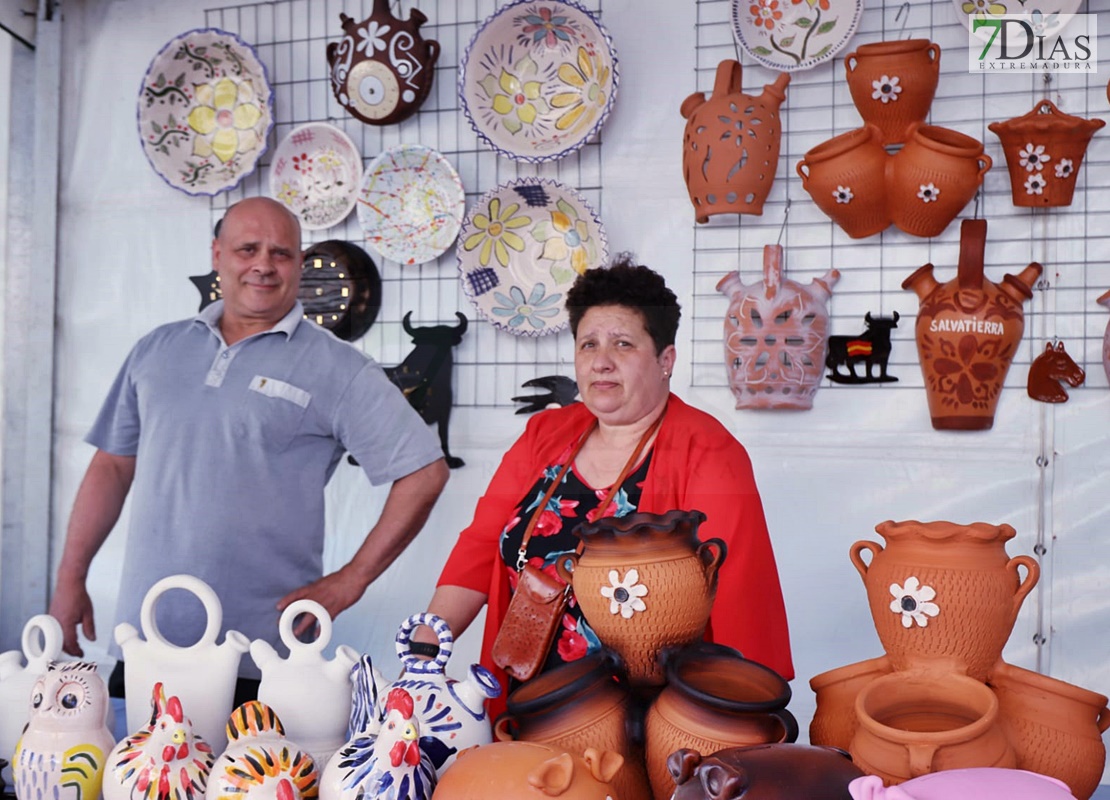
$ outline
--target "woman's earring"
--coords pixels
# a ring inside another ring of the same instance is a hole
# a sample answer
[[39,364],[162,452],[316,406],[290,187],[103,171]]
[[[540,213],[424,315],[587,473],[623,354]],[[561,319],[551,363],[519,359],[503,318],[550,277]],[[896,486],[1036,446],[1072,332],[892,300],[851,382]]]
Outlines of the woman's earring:
[[665,380],[669,378],[670,377],[670,373],[665,369],[663,371],[663,379]]

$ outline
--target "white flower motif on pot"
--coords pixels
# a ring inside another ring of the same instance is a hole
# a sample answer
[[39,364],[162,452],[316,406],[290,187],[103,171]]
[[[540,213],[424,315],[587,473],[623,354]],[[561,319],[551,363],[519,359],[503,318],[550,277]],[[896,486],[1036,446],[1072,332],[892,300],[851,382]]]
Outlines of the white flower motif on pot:
[[1055,174],[1057,178],[1067,178],[1071,176],[1074,170],[1074,166],[1071,159],[1063,158],[1058,161],[1055,167]]
[[920,184],[917,195],[924,203],[935,202],[938,198],[940,191],[932,182],[927,184]]
[[931,601],[935,599],[937,593],[931,586],[921,585],[915,576],[909,576],[903,586],[896,583],[890,585],[890,592],[894,599],[890,604],[890,610],[896,614],[900,614],[903,627],[910,628],[915,622],[920,627],[926,627],[928,623],[928,618],[937,616],[939,612],[939,606]]
[[1045,145],[1036,145],[1032,143],[1027,143],[1025,147],[1020,153],[1020,164],[1026,168],[1026,170],[1031,172],[1035,170],[1040,171],[1051,159],[1051,155],[1045,152]]
[[835,191],[832,193],[837,203],[844,204],[850,203],[854,196],[851,187],[838,185]]
[[630,619],[634,613],[646,610],[646,605],[642,599],[648,592],[648,587],[640,583],[638,570],[634,568],[628,570],[622,578],[615,569],[609,571],[609,579],[611,586],[600,586],[600,594],[610,600],[610,613],[614,615],[620,614],[624,619]]
[[1042,194],[1044,188],[1046,184],[1045,178],[1039,173],[1035,173],[1028,177],[1024,184],[1026,193],[1031,195],[1038,194]]
[[897,101],[899,94],[902,90],[899,77],[883,75],[878,79],[872,81],[873,92],[872,99],[879,100],[885,104],[891,101]]

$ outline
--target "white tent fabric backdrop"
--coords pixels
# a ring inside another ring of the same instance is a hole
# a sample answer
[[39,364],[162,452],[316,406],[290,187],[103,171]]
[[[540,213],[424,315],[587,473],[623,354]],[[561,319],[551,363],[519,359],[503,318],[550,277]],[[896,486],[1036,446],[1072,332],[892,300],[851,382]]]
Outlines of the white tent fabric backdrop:
[[[674,385],[678,395],[719,417],[749,449],[766,509],[789,614],[797,674],[791,706],[805,731],[815,703],[807,681],[818,673],[881,653],[858,575],[847,557],[856,539],[880,540],[873,526],[886,519],[1008,522],[1019,531],[1007,551],[1031,554],[1043,530],[1042,579],[1025,604],[1004,655],[1008,661],[1102,693],[1110,692],[1110,495],[1105,482],[1110,470],[1110,395],[1099,357],[1103,324],[1093,300],[1110,286],[1105,233],[1110,225],[1110,133],[1097,136],[1088,154],[1086,207],[1052,211],[1048,238],[1041,238],[1030,217],[996,201],[988,242],[1024,241],[1013,261],[987,273],[995,280],[1037,258],[1055,283],[1068,281],[1053,265],[1076,260],[1074,248],[1085,230],[1102,246],[1089,249],[1082,329],[1057,333],[1048,314],[1044,330],[1027,331],[1023,347],[1040,348],[1047,336],[1083,337],[1087,384],[1059,407],[1035,404],[1024,393],[1024,368],[1016,364],[991,431],[964,434],[931,430],[922,389],[821,389],[812,412],[738,412],[722,377],[713,386],[695,376],[692,311],[713,289],[695,281],[692,264],[696,233],[679,163],[683,124],[677,107],[690,91],[710,89],[712,77],[696,70],[695,6],[711,3],[605,0],[603,17],[619,48],[621,80],[616,108],[603,134],[604,218],[611,251],[630,250],[664,274],[686,308]],[[195,313],[198,297],[187,277],[209,271],[210,203],[171,189],[151,170],[136,139],[135,114],[139,82],[153,54],[176,34],[205,25],[205,10],[226,4],[209,0],[90,0],[65,5],[58,321],[54,553],[59,553],[69,509],[92,450],[82,441],[119,366],[135,340],[158,324]],[[393,637],[400,620],[425,606],[447,553],[503,453],[524,426],[511,407],[467,407],[453,412],[452,451],[463,457],[424,532],[354,607],[337,620],[333,641],[369,653],[380,665],[393,660]],[[385,496],[345,463],[328,486],[328,566],[343,564],[372,524]],[[127,522],[127,509],[90,573],[99,636],[86,652],[105,661]],[[932,260],[946,277],[955,273],[954,225],[940,244],[892,233],[883,234],[914,267]],[[856,262],[848,242],[825,225],[810,241],[795,231],[786,248],[815,244],[819,262],[831,252],[826,240],[836,237],[838,263],[808,263],[812,275],[836,265],[848,278]],[[782,209],[762,221],[744,220],[745,278],[759,280],[758,250],[778,237]],[[948,1],[932,3],[932,33],[958,41],[959,24]],[[917,371],[911,324],[902,324],[896,345],[908,383]],[[779,167],[776,193],[791,185],[796,208],[811,205],[785,157]],[[293,3],[338,32],[339,2]],[[821,95],[788,90],[784,116],[820,109]],[[894,15],[869,6],[854,44],[879,40],[879,17]],[[477,658],[478,623],[461,640],[452,673]],[[1009,191],[998,140],[983,138],[995,160],[994,186]],[[755,64],[745,70],[745,89],[757,91],[772,75]],[[917,303],[910,293],[890,291],[898,311],[911,320]],[[851,106],[839,106],[837,131],[859,125]],[[1110,117],[1105,98],[1091,91],[1090,115]],[[814,69],[841,78],[844,63],[838,58]],[[964,51],[952,50],[948,69],[963,74]],[[401,123],[400,140],[416,141],[417,128]],[[566,339],[560,357],[569,366],[572,348]],[[951,124],[937,107],[932,122]],[[465,303],[458,308],[483,326]],[[1110,75],[1105,65],[1091,85]]]

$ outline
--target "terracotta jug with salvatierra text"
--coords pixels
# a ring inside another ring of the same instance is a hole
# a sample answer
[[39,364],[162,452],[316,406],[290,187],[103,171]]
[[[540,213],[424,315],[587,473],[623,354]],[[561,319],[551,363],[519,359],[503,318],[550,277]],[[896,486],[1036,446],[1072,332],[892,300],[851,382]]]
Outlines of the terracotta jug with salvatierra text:
[[914,290],[920,301],[915,333],[933,428],[954,430],[983,430],[992,427],[999,396],[1024,330],[1023,302],[1033,297],[1032,287],[1042,272],[1041,264],[1031,263],[1017,275],[1006,274],[998,285],[984,277],[983,268],[987,223],[984,219],[969,219],[962,222],[958,275],[943,285],[933,278],[933,264],[926,264],[908,277],[901,287]]

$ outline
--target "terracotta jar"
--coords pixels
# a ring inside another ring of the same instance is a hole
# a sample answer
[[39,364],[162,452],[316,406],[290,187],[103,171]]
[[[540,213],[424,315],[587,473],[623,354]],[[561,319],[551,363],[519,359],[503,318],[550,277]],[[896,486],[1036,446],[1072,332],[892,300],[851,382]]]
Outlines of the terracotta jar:
[[763,252],[764,281],[749,285],[742,283],[739,271],[731,272],[718,282],[716,289],[731,300],[724,321],[725,363],[737,409],[810,409],[823,376],[828,346],[829,315],[826,304],[841,273],[832,268],[807,286],[782,277],[782,246],[765,245]]
[[[573,586],[574,594],[587,621],[603,643],[617,652],[626,664],[632,685],[661,685],[664,681],[663,667],[657,661],[662,649],[701,640],[716,593],[718,568],[728,552],[725,543],[716,537],[701,543],[697,535],[698,526],[707,518],[701,511],[672,510],[660,515],[642,512],[580,524],[576,530],[584,546],[581,556],[569,556],[557,562],[561,575]],[[635,585],[648,591],[637,598],[629,592]]]
[[612,650],[604,649],[539,675],[517,688],[507,699],[507,712],[498,718],[493,730],[498,741],[527,741],[550,745],[570,753],[581,753],[591,747],[618,753],[624,757],[624,764],[609,781],[619,797],[647,798],[649,791],[642,746],[642,718],[634,707],[631,688],[619,658]]
[[872,123],[838,135],[807,151],[795,167],[804,188],[813,199],[816,205],[852,238],[863,238],[881,232],[891,224],[886,195],[885,175],[889,157],[882,144],[882,131]]
[[[949,522],[885,521],[875,529],[885,539],[885,547],[870,541],[857,541],[850,549],[850,558],[864,581],[877,632],[895,671],[931,664],[954,666],[981,681],[999,658],[1022,603],[1041,575],[1037,560],[1028,555],[1008,556],[1004,544],[1015,536],[1014,527],[980,522],[964,525]],[[871,554],[870,564],[863,562],[864,550]],[[1023,579],[1018,571],[1022,566],[1027,571]]]
[[782,73],[756,97],[741,92],[741,64],[734,60],[724,60],[718,65],[712,95],[707,99],[704,93],[694,93],[683,101],[679,111],[686,120],[683,148],[683,171],[697,223],[705,223],[711,215],[729,213],[761,215],[763,205],[770,191],[777,169],[781,137],[780,106],[785,99],[785,87],[790,83],[790,74]]
[[939,80],[940,47],[926,39],[896,40],[861,45],[844,58],[848,84],[853,101],[863,120],[880,128],[884,145],[905,142],[911,123],[924,121],[930,109]]
[[978,680],[941,671],[918,671],[897,672],[877,679],[861,691],[855,703],[859,724],[849,750],[856,765],[866,773],[878,776],[891,785],[937,771],[974,767],[995,767],[1012,768],[1017,765],[1016,756],[999,721],[999,703],[989,688]]
[[[563,800],[624,800],[617,794],[610,781],[620,768],[622,760],[619,754],[590,748],[583,753],[571,753],[538,742],[497,742],[463,751],[456,763],[435,786],[434,800],[546,800],[557,797]],[[387,794],[376,794],[375,798],[385,799]]]
[[1020,207],[1056,207],[1071,205],[1080,165],[1093,134],[1106,124],[1102,119],[1087,119],[1062,112],[1049,99],[1043,99],[1028,113],[1003,122],[993,122],[987,127],[1000,138],[1009,171],[1013,204]]
[[816,709],[809,728],[809,740],[811,744],[832,747],[847,750],[856,729],[855,700],[861,690],[876,678],[890,674],[893,669],[887,656],[882,656],[840,667],[817,675],[810,679],[810,686],[816,696]]
[[[1106,374],[1108,382],[1110,382],[1110,324],[1109,322],[1104,333],[1102,355],[1104,370]],[[1110,310],[1110,290],[1099,297],[1097,301],[1099,304]]]
[[958,277],[941,285],[933,277],[933,264],[927,264],[912,273],[901,285],[916,292],[920,302],[915,333],[933,427],[937,429],[964,430],[983,430],[992,427],[997,404],[1009,368],[1024,331],[1023,302],[1032,297],[1032,287],[1042,272],[1041,264],[1032,263],[1016,276],[1007,273],[999,284],[992,283],[982,275],[987,223],[982,219],[969,219],[962,222]]
[[1110,710],[1106,696],[1044,675],[999,661],[988,676],[988,684],[998,699],[1002,724],[1016,752],[1020,768],[1056,778],[1066,783],[1079,800],[1086,800],[1097,790],[1106,760],[1106,749],[1101,735],[1110,727]]
[[670,754],[683,747],[710,754],[725,748],[776,742],[795,742],[798,734],[797,721],[786,708],[791,696],[789,684],[770,668],[744,658],[735,650],[721,645],[700,643],[668,653],[666,661],[667,685],[651,705],[645,723],[645,743],[648,775],[655,800],[668,800],[676,787],[666,764]]
[[904,232],[921,237],[931,237],[939,235],[975,195],[992,163],[981,142],[960,132],[937,126],[913,123],[903,148],[889,158],[887,176],[887,195],[892,222]]

